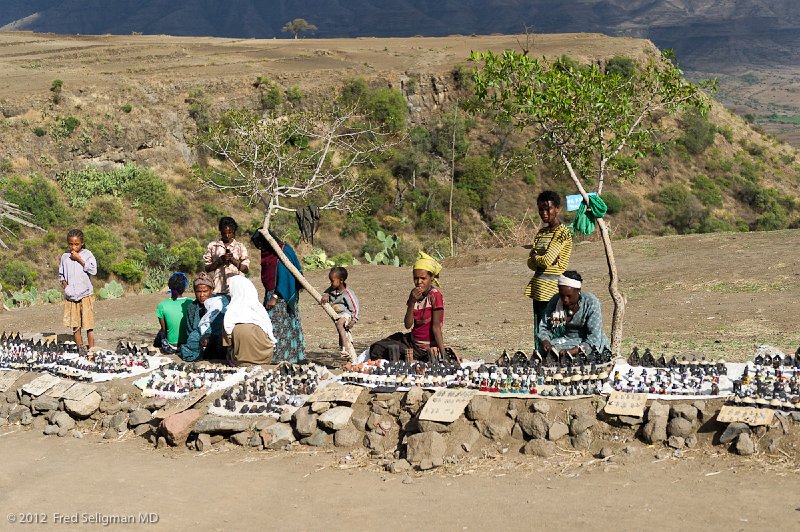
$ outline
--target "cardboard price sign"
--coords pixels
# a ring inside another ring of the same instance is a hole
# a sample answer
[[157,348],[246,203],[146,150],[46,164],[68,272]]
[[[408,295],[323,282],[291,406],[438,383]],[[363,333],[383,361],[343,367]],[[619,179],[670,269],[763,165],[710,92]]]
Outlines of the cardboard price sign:
[[0,392],[4,392],[8,390],[25,372],[18,370],[13,370],[9,371],[4,371],[0,372]]
[[79,401],[83,399],[91,393],[96,391],[96,386],[90,384],[84,383],[76,383],[68,389],[61,394],[63,399]]
[[65,380],[61,380],[48,391],[48,395],[56,399],[62,398],[67,391],[74,385],[77,384],[73,381]]
[[442,389],[435,392],[425,404],[418,419],[449,423],[454,421],[462,415],[466,406],[476,394],[478,390],[468,389]]
[[165,419],[173,415],[183,412],[196,404],[206,395],[206,387],[201,387],[203,388],[196,389],[188,393],[171,406],[168,408],[160,410],[154,414],[154,417],[160,419]]
[[59,378],[49,374],[45,374],[24,385],[22,388],[24,392],[37,397],[41,395],[48,390],[61,381]]
[[627,393],[614,391],[610,394],[604,409],[605,413],[611,415],[616,415],[638,417],[643,417],[647,398],[647,393]]
[[768,426],[774,418],[775,411],[771,409],[763,409],[752,407],[739,407],[726,405],[722,407],[717,416],[717,420],[724,423],[741,422],[751,426]]
[[319,402],[338,402],[351,404],[355,403],[363,390],[363,388],[359,386],[335,383],[332,383],[326,387],[315,391],[309,399],[310,403]]

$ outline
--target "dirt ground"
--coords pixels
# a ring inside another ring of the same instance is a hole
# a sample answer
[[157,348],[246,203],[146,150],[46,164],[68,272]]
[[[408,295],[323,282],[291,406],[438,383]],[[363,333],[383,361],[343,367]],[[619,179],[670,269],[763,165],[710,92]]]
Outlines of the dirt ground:
[[[37,432],[7,426],[0,431],[4,465],[0,470],[0,509],[8,515],[40,512],[52,522],[55,514],[123,515],[156,512],[160,526],[171,530],[280,528],[313,529],[324,523],[329,529],[530,529],[545,523],[556,529],[576,528],[639,530],[646,528],[791,529],[800,517],[798,462],[795,446],[788,453],[742,458],[708,442],[675,458],[662,447],[649,447],[637,441],[615,441],[615,457],[602,461],[588,453],[561,449],[552,460],[529,458],[508,447],[490,448],[481,455],[431,472],[391,475],[363,454],[340,452],[260,452],[222,444],[203,454],[182,449],[153,450],[143,439],[131,436],[112,442],[100,440],[100,434],[87,434],[83,440],[47,438]],[[800,298],[800,230],[776,232],[630,239],[616,243],[615,249],[628,301],[625,350],[634,344],[669,353],[697,353],[739,361],[751,355],[756,345],[766,342],[792,352],[800,343],[794,308]],[[524,248],[483,250],[448,260],[441,276],[446,303],[445,339],[468,357],[495,357],[500,349],[529,348],[532,331],[529,302],[521,294],[528,277]],[[409,268],[358,266],[351,269],[352,286],[362,298],[365,316],[354,332],[360,348],[401,326],[403,304],[412,284]],[[148,295],[97,303],[97,333],[101,344],[112,347],[119,338],[148,339],[155,331],[154,309],[161,295]],[[312,358],[328,363],[336,360],[333,327],[306,294],[303,298],[303,325]],[[606,317],[611,313],[605,285],[605,260],[600,243],[586,242],[576,245],[572,265],[584,275],[587,289],[600,295]],[[51,305],[0,313],[0,330],[60,331],[61,306]],[[325,272],[311,272],[311,281],[322,288]],[[622,452],[630,444],[633,454]]]
[[[800,345],[800,336],[795,309],[800,297],[800,230],[770,232],[732,233],[661,237],[640,237],[616,242],[614,247],[627,304],[624,334],[623,355],[634,345],[651,348],[655,354],[697,354],[737,362],[753,355],[753,349],[764,342],[793,353]],[[530,300],[521,295],[531,275],[525,264],[528,251],[522,248],[480,250],[446,260],[441,277],[445,301],[445,340],[469,359],[496,357],[503,350],[531,349],[533,325]],[[363,265],[350,268],[349,286],[354,289],[363,304],[363,318],[353,332],[357,348],[364,349],[372,342],[401,329],[407,295],[413,286],[409,268]],[[96,303],[98,344],[113,348],[119,339],[146,341],[152,338],[158,327],[153,311],[163,295],[152,294]],[[607,268],[601,243],[587,241],[576,244],[571,265],[585,277],[584,289],[600,296],[607,330],[610,334],[611,301],[606,287]],[[337,334],[326,316],[307,293],[301,296],[301,312],[307,348],[314,359],[331,364],[335,359]],[[43,305],[0,313],[0,330],[32,332],[48,331],[67,332],[61,325],[61,305]],[[310,282],[320,289],[327,287],[327,272],[317,271],[309,273]]]
[[[84,440],[49,438],[29,432],[4,432],[0,438],[5,460],[0,475],[0,506],[4,530],[50,528],[56,514],[101,516],[158,514],[158,525],[111,525],[108,530],[150,529],[187,530],[318,529],[322,526],[330,530],[418,529],[425,530],[531,530],[547,524],[548,529],[680,530],[693,529],[745,530],[788,530],[797,525],[800,509],[796,494],[800,486],[797,470],[721,453],[687,451],[682,458],[656,456],[654,449],[639,445],[633,455],[601,460],[565,450],[551,460],[486,456],[473,469],[394,475],[348,461],[342,452],[254,452],[226,445],[201,454],[180,450],[154,451],[137,438],[110,443],[89,435]],[[9,524],[12,516],[19,520],[27,512],[48,518],[48,525]],[[79,524],[70,529],[96,529],[101,525]]]

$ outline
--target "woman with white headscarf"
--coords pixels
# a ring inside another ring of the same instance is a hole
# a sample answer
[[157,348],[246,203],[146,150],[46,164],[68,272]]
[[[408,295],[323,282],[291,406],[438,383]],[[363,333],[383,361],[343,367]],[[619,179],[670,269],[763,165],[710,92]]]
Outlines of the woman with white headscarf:
[[539,324],[539,339],[545,352],[553,348],[561,354],[566,353],[573,356],[583,351],[589,354],[593,347],[600,351],[609,345],[608,340],[604,333],[600,302],[596,296],[589,292],[582,292],[582,277],[576,271],[568,270],[558,279],[558,293],[549,300]]
[[240,366],[267,364],[272,362],[276,340],[273,333],[272,324],[266,310],[260,301],[255,287],[250,280],[242,276],[233,276],[228,281],[231,300],[227,308],[224,319],[224,330],[231,340],[230,361],[233,365]]

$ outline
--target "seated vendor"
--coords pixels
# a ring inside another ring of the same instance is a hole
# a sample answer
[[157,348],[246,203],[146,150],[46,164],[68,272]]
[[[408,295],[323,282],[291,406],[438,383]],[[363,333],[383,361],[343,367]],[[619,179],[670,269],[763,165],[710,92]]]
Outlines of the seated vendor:
[[[415,288],[409,293],[404,321],[405,329],[411,329],[410,333],[399,332],[375,343],[370,348],[370,358],[417,360],[435,360],[446,355],[442,332],[442,327],[444,316],[444,306],[443,295],[439,287],[438,277],[442,267],[435,259],[420,251],[418,260],[413,264],[413,277]],[[413,352],[413,357],[406,356]]]
[[191,305],[192,300],[183,296],[188,284],[185,274],[181,272],[174,272],[167,282],[170,290],[170,298],[161,301],[157,307],[156,314],[160,328],[154,345],[166,354],[175,354],[181,345],[185,343],[187,338],[186,319],[187,308]]
[[588,354],[593,347],[600,351],[609,346],[608,340],[604,333],[600,302],[596,296],[589,292],[582,292],[582,277],[576,271],[568,270],[558,279],[558,294],[552,297],[545,308],[539,324],[539,339],[545,352],[553,348],[561,354],[566,353],[573,356],[583,351]]
[[223,322],[225,310],[229,302],[228,295],[213,295],[214,282],[208,274],[202,273],[194,281],[193,286],[196,300],[188,306],[186,314],[187,326],[187,336],[186,343],[180,348],[180,356],[184,361],[191,362],[201,358],[208,359],[226,359],[227,350],[222,343]]
[[232,366],[245,366],[267,364],[273,363],[274,346],[276,342],[271,321],[266,309],[259,299],[256,288],[250,280],[242,276],[229,278],[228,283],[231,299],[224,316],[224,329],[226,334],[230,339],[231,348],[228,361]]

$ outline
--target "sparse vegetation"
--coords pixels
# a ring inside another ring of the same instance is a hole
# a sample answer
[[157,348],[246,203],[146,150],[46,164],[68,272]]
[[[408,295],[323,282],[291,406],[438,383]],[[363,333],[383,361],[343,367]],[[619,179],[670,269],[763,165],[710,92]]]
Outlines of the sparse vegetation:
[[294,39],[297,39],[299,35],[306,33],[312,33],[316,32],[318,28],[313,24],[302,18],[296,18],[291,21],[286,23],[283,27],[281,31],[285,33],[291,33]]

